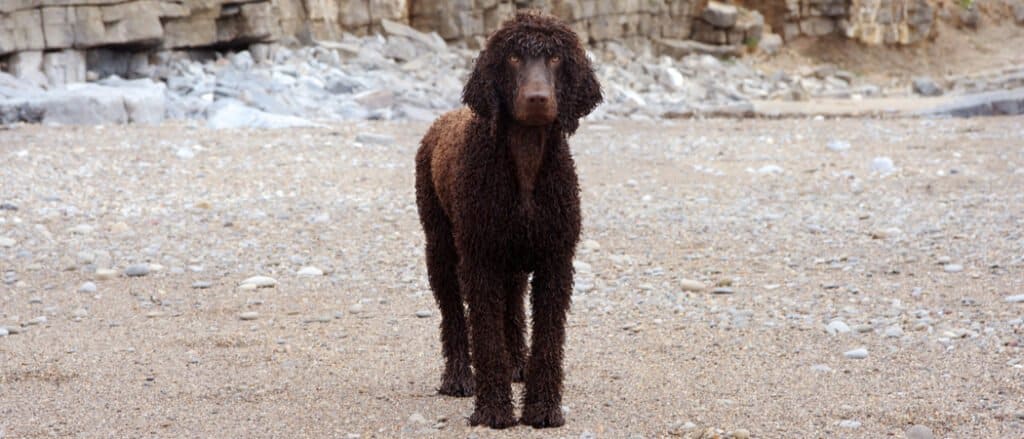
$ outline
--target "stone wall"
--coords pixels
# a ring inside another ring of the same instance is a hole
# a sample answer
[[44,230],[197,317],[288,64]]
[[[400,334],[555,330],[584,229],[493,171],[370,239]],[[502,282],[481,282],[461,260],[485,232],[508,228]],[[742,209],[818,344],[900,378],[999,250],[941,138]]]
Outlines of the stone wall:
[[936,8],[927,0],[785,0],[787,10],[783,32],[784,37],[788,40],[801,36],[820,37],[831,35],[839,35],[873,45],[886,44],[908,45],[923,41],[933,36],[935,31]]

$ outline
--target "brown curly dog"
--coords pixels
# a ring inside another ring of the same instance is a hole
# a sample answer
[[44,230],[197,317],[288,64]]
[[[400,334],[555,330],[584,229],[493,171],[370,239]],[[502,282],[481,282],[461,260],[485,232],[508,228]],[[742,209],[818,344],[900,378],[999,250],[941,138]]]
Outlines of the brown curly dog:
[[[426,238],[426,254],[429,282],[442,314],[441,333],[445,366],[439,393],[456,396],[477,395],[469,424],[503,428],[516,424],[511,393],[511,381],[526,381],[521,422],[536,427],[556,427],[564,424],[561,405],[566,312],[569,308],[573,282],[572,262],[581,227],[578,182],[567,139],[578,127],[580,118],[591,112],[602,100],[600,86],[578,37],[566,24],[552,17],[532,12],[518,14],[490,36],[463,90],[462,100],[468,107],[445,114],[436,121],[423,138],[416,159],[416,190],[418,210]],[[526,283],[531,272],[532,338],[528,358],[525,350],[524,301]],[[468,328],[462,300],[468,304]]]

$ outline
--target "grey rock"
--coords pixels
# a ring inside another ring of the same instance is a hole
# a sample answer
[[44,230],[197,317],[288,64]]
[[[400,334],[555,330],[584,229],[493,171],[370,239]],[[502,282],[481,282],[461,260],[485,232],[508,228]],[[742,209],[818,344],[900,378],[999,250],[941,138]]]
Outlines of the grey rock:
[[219,106],[212,111],[207,121],[208,127],[216,129],[253,128],[274,129],[304,127],[315,127],[319,125],[301,117],[273,114],[269,113],[246,106],[236,101],[231,101]]
[[762,36],[758,43],[758,49],[763,52],[770,55],[775,54],[780,51],[784,41],[780,35],[772,33],[762,35]]
[[432,312],[429,310],[419,310],[415,312],[416,317],[423,318],[427,318],[432,316]]
[[913,91],[918,94],[924,96],[939,96],[943,94],[943,88],[930,77],[917,77],[912,80]]
[[934,435],[930,428],[923,425],[913,425],[906,430],[905,435],[906,439],[934,439]]
[[721,295],[723,295],[734,294],[734,290],[732,288],[726,287],[718,287],[711,290],[712,294]]
[[0,326],[0,337],[4,337],[6,336],[10,333],[6,327],[2,326]]
[[731,27],[736,23],[738,15],[738,10],[736,6],[722,3],[715,1],[709,1],[706,7],[701,14],[701,18],[708,23],[719,28],[727,28]]
[[97,288],[96,284],[90,281],[87,281],[81,285],[78,289],[78,293],[84,293],[93,294],[97,292]]
[[898,338],[903,336],[904,332],[901,327],[897,325],[893,325],[886,328],[884,333],[885,337],[894,338]]
[[196,289],[207,289],[213,286],[212,282],[208,281],[196,281],[191,284],[191,288]]
[[147,263],[143,263],[141,264],[137,264],[129,265],[123,272],[125,276],[132,277],[139,277],[148,275],[150,272],[150,265]]
[[1021,295],[1014,295],[1008,296],[1004,299],[1006,302],[1013,303],[1024,303],[1024,294],[1019,294]]
[[390,145],[395,142],[395,138],[392,136],[384,134],[368,133],[361,133],[356,136],[355,141],[364,144],[386,145]]

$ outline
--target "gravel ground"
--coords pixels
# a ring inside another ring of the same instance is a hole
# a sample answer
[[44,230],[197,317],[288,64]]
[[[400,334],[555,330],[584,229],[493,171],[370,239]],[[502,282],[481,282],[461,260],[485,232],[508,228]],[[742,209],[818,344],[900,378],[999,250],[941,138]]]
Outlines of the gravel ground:
[[1024,430],[1024,119],[890,120],[696,120],[659,123],[609,122],[585,124],[573,141],[582,183],[585,220],[566,358],[566,427],[541,432],[522,427],[500,432],[466,426],[472,400],[436,396],[441,368],[438,315],[428,290],[413,192],[413,154],[425,123],[339,123],[320,129],[214,131],[187,125],[80,127],[17,126],[0,131],[0,436],[13,437],[633,437],[901,437],[915,424],[939,437],[1020,438]]

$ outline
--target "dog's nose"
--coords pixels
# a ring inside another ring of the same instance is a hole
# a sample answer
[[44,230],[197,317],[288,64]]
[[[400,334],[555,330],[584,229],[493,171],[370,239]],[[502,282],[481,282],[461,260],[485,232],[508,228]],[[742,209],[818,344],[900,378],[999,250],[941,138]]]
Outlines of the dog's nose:
[[549,98],[547,93],[538,92],[535,92],[527,94],[526,99],[528,104],[535,105],[542,105],[546,104]]

